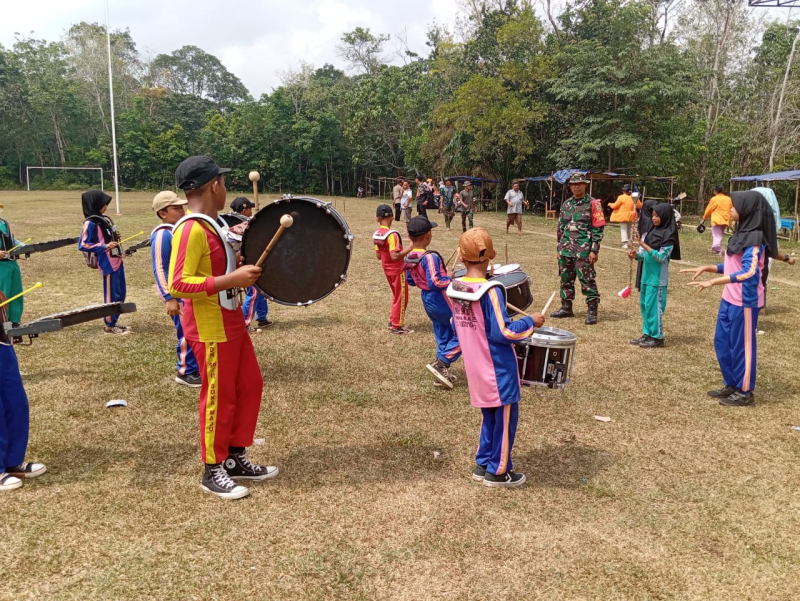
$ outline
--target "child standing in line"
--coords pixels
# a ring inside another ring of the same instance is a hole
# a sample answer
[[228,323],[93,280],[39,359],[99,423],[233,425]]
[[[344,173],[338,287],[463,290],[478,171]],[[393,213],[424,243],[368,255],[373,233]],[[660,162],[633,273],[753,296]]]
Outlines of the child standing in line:
[[[17,261],[9,257],[9,251],[22,243],[13,236],[9,222],[0,217],[0,290],[8,299],[23,291],[21,272]],[[20,323],[24,306],[24,297],[21,296],[7,305],[6,304],[8,321],[12,323]],[[0,213],[4,207],[0,203]]]
[[643,335],[639,339],[631,340],[631,344],[646,348],[659,348],[664,346],[663,314],[666,308],[670,258],[680,260],[680,243],[672,205],[661,202],[653,207],[651,212],[652,228],[646,233],[646,241],[642,239],[638,250],[631,249],[628,253],[630,259],[640,261],[643,265],[641,278],[640,307],[643,323],[642,331]]
[[177,374],[174,381],[197,389],[202,385],[197,363],[192,350],[185,338],[181,322],[182,302],[169,293],[169,262],[172,249],[173,227],[185,214],[186,200],[182,200],[173,191],[161,191],[153,200],[152,207],[162,223],[154,229],[151,235],[151,256],[153,270],[159,294],[164,302],[167,314],[173,321],[177,336]]
[[[248,326],[248,331],[253,332],[256,328],[252,327],[251,323],[255,320],[257,328],[267,328],[275,323],[268,319],[268,303],[266,298],[257,290],[255,286],[250,286],[247,290],[242,308],[245,318],[246,325]],[[252,210],[256,207],[254,203],[245,197],[236,197],[229,207],[235,212],[249,219],[252,217]]]
[[404,328],[405,313],[408,302],[408,290],[403,259],[411,251],[411,247],[403,249],[401,235],[395,230],[390,229],[393,222],[393,211],[389,205],[382,204],[377,207],[376,220],[381,227],[373,234],[376,256],[381,262],[386,277],[392,292],[392,301],[390,315],[389,327],[392,334],[401,335],[412,333],[414,331]]
[[[0,492],[9,491],[22,487],[24,479],[34,478],[46,473],[46,466],[39,463],[30,463],[24,461],[28,443],[29,431],[29,404],[22,380],[16,353],[3,325],[8,320],[5,310],[7,306],[0,308]],[[5,299],[0,293],[0,302]]]
[[489,232],[482,228],[473,228],[462,234],[459,240],[460,256],[467,269],[467,275],[452,282],[446,293],[452,299],[455,328],[461,343],[472,405],[481,409],[482,421],[473,479],[491,487],[517,487],[525,482],[524,474],[512,471],[511,455],[518,421],[518,403],[521,397],[517,359],[512,344],[531,336],[535,328],[544,325],[544,316],[538,313],[512,323],[507,313],[505,290],[499,282],[486,280],[487,265],[496,255]]
[[449,366],[461,356],[461,350],[452,321],[453,314],[450,301],[445,292],[452,279],[452,272],[447,272],[444,259],[436,252],[426,250],[432,241],[432,229],[438,225],[421,216],[416,216],[408,223],[408,230],[412,249],[406,258],[406,265],[409,277],[409,284],[417,286],[421,291],[421,297],[424,308],[433,325],[433,330],[437,346],[436,360],[425,367],[438,379],[438,384],[452,390],[455,377],[449,373]]
[[[703,290],[716,285],[724,285],[716,326],[714,345],[724,384],[723,388],[709,391],[708,395],[719,400],[720,404],[728,406],[747,406],[755,404],[753,392],[756,383],[757,325],[760,310],[764,305],[764,287],[761,275],[767,257],[778,255],[777,235],[774,218],[768,205],[761,194],[752,190],[731,193],[732,202],[731,219],[737,222],[736,232],[729,239],[723,264],[702,266],[694,269],[681,270],[681,273],[693,273],[691,285]],[[695,281],[704,272],[724,275],[710,280]]]
[[[112,220],[105,215],[112,198],[100,190],[91,190],[82,194],[82,206],[85,219],[78,245],[79,250],[96,255],[97,265],[103,275],[104,303],[124,302],[126,297],[126,282],[122,254],[119,244],[119,233]],[[116,335],[126,335],[130,333],[130,328],[117,325],[119,314],[104,317],[104,333]]]

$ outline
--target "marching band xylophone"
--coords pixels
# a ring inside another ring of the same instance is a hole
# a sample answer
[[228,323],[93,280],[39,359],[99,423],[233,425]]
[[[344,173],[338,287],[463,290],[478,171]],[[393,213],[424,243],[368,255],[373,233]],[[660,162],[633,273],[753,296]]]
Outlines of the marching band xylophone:
[[43,252],[77,244],[79,240],[78,236],[73,238],[67,238],[43,242],[23,245],[17,248],[9,253],[10,258],[14,259],[23,256],[27,259],[32,253]]
[[[136,307],[135,303],[122,303],[116,302],[89,306],[42,317],[23,325],[15,325],[8,323],[3,323],[0,329],[0,343],[23,344],[23,338],[28,337],[27,345],[31,344],[33,338],[37,338],[40,334],[50,332],[59,331],[64,328],[114,315],[136,312]],[[0,319],[5,320],[4,310],[0,308]]]

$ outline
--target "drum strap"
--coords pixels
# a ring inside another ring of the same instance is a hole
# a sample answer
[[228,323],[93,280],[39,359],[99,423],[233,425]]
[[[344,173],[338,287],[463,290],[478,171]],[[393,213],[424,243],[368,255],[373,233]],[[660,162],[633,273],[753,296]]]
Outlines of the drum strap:
[[156,232],[162,229],[166,229],[170,231],[173,231],[174,226],[170,224],[164,223],[162,223],[154,228],[152,232],[151,231],[151,236]]
[[0,217],[0,221],[5,227],[5,233],[0,230],[0,250],[9,250],[14,247],[13,238],[11,231],[10,225],[8,221]]
[[429,250],[419,256],[415,258],[409,258],[408,255],[405,258],[404,263],[411,265],[417,265],[422,262],[424,257],[429,254],[436,254],[444,265],[444,260],[442,256],[436,251]]
[[400,237],[400,233],[396,230],[391,230],[391,229],[381,235],[380,230],[376,231],[373,235],[373,241],[383,241],[387,239],[391,234],[398,234]]
[[[215,220],[204,214],[200,213],[192,213],[185,216],[175,224],[174,229],[176,229],[185,222],[192,219],[205,222],[212,227],[214,231],[218,236],[225,250],[227,262],[226,267],[226,274],[232,273],[236,268],[236,263],[235,254],[231,246],[227,241],[225,236],[222,230]],[[218,292],[218,297],[219,303],[222,307],[233,310],[239,309],[239,306],[235,289],[229,289]]]
[[505,287],[498,281],[494,280],[490,280],[484,283],[474,292],[469,292],[459,288],[464,288],[464,284],[455,279],[449,285],[446,292],[447,296],[454,299],[473,302],[478,301],[493,287],[500,286],[503,290],[504,297],[505,295]]

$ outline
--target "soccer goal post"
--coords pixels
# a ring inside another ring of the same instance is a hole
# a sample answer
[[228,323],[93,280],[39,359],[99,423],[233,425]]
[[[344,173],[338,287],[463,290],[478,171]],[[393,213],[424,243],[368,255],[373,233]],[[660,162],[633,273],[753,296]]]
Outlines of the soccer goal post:
[[26,166],[26,177],[27,191],[30,192],[30,170],[34,169],[37,170],[58,170],[65,171],[70,170],[93,171],[100,171],[100,189],[104,191],[103,176],[103,168],[77,167],[66,167],[44,166]]

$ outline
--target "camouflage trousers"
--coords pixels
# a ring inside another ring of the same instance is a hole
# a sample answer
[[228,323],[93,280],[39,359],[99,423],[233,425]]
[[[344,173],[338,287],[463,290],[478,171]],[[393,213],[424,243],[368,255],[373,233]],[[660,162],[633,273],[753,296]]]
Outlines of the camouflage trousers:
[[594,266],[590,265],[589,258],[559,256],[560,296],[562,300],[575,300],[575,282],[576,276],[580,281],[582,293],[586,299],[587,303],[593,300],[599,300],[600,296],[596,284],[596,274]]
[[462,211],[462,228],[463,232],[467,232],[467,219],[469,222],[469,229],[472,229],[474,227],[473,220],[473,212],[468,210]]

